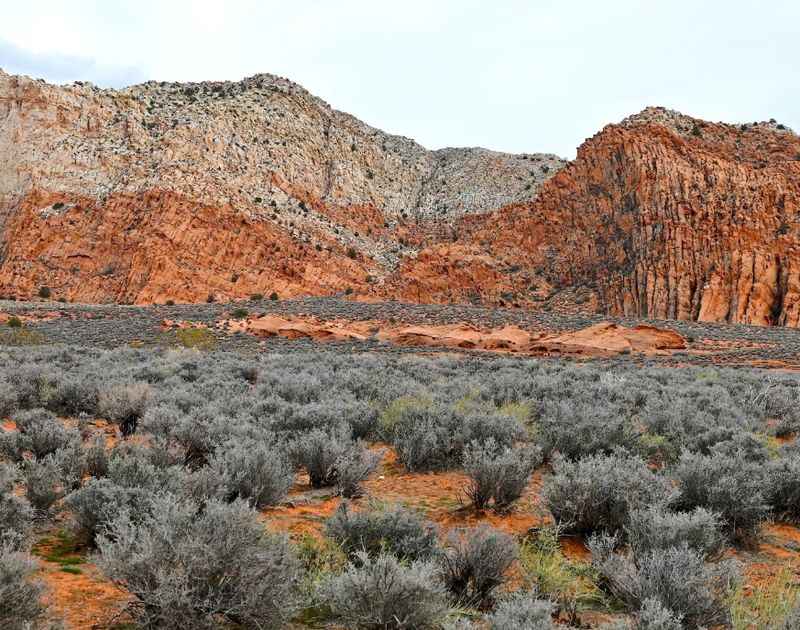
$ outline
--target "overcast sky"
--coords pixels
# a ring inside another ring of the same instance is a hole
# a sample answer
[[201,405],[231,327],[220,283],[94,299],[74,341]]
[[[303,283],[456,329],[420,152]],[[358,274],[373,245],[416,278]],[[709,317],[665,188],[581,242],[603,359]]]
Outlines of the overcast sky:
[[331,0],[252,1],[222,0],[109,0],[58,2],[29,0],[4,3],[0,16],[0,68],[59,83],[88,80],[102,86],[122,86],[147,80],[234,80],[264,71],[293,79],[329,103],[387,131],[411,137],[428,147],[479,146],[514,152],[551,152],[573,158],[577,146],[607,123],[614,122],[649,105],[663,105],[705,119],[741,122],[773,118],[800,130],[800,0],[741,1],[659,0],[528,1],[406,0],[396,2]]

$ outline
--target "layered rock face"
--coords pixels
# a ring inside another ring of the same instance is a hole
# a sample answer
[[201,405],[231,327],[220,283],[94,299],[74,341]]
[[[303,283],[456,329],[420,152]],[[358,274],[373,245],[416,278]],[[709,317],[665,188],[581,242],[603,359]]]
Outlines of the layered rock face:
[[708,123],[659,108],[651,108],[616,125],[608,126],[580,147],[577,159],[546,183],[533,202],[511,206],[489,216],[467,217],[460,222],[458,242],[430,246],[404,265],[393,280],[393,289],[407,299],[438,302],[474,299],[630,316],[798,326],[800,322],[800,141],[793,132],[773,122],[738,126]]
[[242,298],[255,293],[277,293],[282,297],[348,292],[366,299],[398,299],[422,302],[468,302],[639,317],[691,319],[800,326],[800,226],[800,139],[775,122],[736,126],[703,122],[662,108],[651,108],[603,130],[583,144],[570,164],[551,155],[508,155],[480,149],[427,150],[407,138],[388,135],[334,109],[290,81],[263,74],[235,83],[149,83],[120,90],[102,90],[83,83],[60,87],[0,72],[0,296],[30,297],[46,285],[54,297],[78,301],[140,303]]
[[58,296],[76,300],[145,302],[165,296],[188,301],[214,292],[224,299],[259,291],[289,295],[357,289],[392,270],[402,256],[415,251],[405,236],[417,222],[442,223],[467,213],[483,212],[533,197],[539,185],[565,164],[552,155],[509,155],[478,149],[427,150],[407,138],[388,135],[336,110],[290,81],[264,74],[238,82],[183,84],[148,83],[115,92],[80,83],[61,87],[0,72],[0,240],[3,244],[0,292],[25,297],[41,284],[51,287]]

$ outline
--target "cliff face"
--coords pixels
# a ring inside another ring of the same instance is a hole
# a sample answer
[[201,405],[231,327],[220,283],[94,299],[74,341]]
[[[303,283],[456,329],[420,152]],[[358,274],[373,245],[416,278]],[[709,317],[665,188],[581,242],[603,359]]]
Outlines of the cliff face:
[[[60,87],[0,72],[0,242],[4,243],[0,269],[0,293],[25,297],[41,284],[51,287],[57,296],[77,300],[129,300],[144,302],[171,294],[173,299],[194,299],[214,291],[222,298],[275,290],[284,295],[354,289],[393,270],[401,257],[414,251],[404,237],[419,221],[434,225],[468,213],[486,212],[512,202],[532,198],[540,184],[565,164],[552,155],[517,156],[478,149],[427,150],[407,138],[388,135],[332,108],[289,80],[263,74],[235,83],[150,83],[121,90],[100,90],[86,83]],[[220,280],[239,275],[236,284]]]
[[0,72],[0,294],[26,298],[48,285],[55,297],[78,301],[154,302],[237,298],[276,291],[281,297],[351,291],[364,297],[429,302],[470,302],[641,317],[691,319],[800,326],[800,226],[800,139],[774,122],[737,126],[708,123],[655,107],[606,128],[587,141],[570,164],[550,155],[508,155],[480,149],[427,150],[407,138],[388,135],[334,109],[290,81],[264,74],[236,83],[146,84],[116,91],[80,84],[60,87]]
[[479,294],[483,300],[577,311],[583,310],[638,317],[693,319],[758,324],[800,325],[800,139],[774,122],[740,126],[707,123],[655,107],[601,131],[581,147],[576,160],[546,183],[533,202],[509,207],[491,215],[463,219],[458,243],[430,247],[405,264],[393,280],[393,288],[411,300],[460,301]]

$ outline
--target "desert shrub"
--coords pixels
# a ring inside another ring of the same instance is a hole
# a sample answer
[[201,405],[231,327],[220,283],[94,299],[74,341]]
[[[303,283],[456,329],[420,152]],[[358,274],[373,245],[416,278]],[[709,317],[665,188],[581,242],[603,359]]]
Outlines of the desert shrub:
[[498,447],[494,440],[491,438],[482,444],[474,442],[464,450],[464,469],[470,479],[465,492],[477,509],[484,509],[492,499],[495,509],[505,509],[521,496],[527,485],[531,474],[542,461],[541,449],[531,446],[514,449]]
[[570,459],[602,453],[607,454],[620,447],[632,450],[636,447],[639,434],[634,428],[631,420],[615,407],[605,408],[594,401],[579,399],[568,399],[546,404],[536,421],[537,438],[548,457],[555,451]]
[[60,477],[61,483],[65,490],[77,489],[81,484],[84,475],[87,471],[86,456],[79,440],[70,443],[66,446],[57,450],[53,456],[60,472]]
[[495,589],[504,582],[507,571],[518,557],[518,547],[512,536],[485,526],[481,526],[470,530],[452,531],[448,537],[447,544],[440,557],[444,582],[453,597],[461,604],[483,608],[491,607]]
[[770,452],[765,442],[752,433],[743,431],[734,431],[730,436],[725,439],[717,441],[705,451],[708,454],[715,454],[741,458],[749,461],[762,463],[767,461],[770,457]]
[[560,457],[553,460],[553,474],[546,480],[544,490],[545,502],[556,520],[569,532],[584,533],[597,531],[620,532],[624,527],[632,510],[665,500],[670,493],[667,481],[649,469],[645,462],[639,458],[622,452],[612,454],[590,456],[573,462]]
[[44,589],[42,583],[33,579],[37,569],[37,564],[29,554],[20,551],[12,546],[0,544],[0,627],[9,630],[28,630],[43,620],[46,612],[41,600]]
[[107,527],[120,513],[127,512],[134,518],[144,518],[150,509],[153,492],[150,488],[132,488],[121,486],[106,478],[100,479],[91,478],[84,485],[66,496],[64,502],[71,514],[75,524],[76,534],[89,544],[93,544],[99,532]]
[[61,415],[68,416],[77,416],[82,413],[93,415],[97,412],[99,394],[95,382],[89,379],[74,377],[69,377],[58,381],[53,392],[48,401],[48,408]]
[[718,515],[701,507],[696,508],[691,512],[678,513],[669,511],[660,506],[651,506],[631,511],[628,521],[624,528],[628,542],[634,554],[639,555],[647,552],[667,549],[684,545],[707,558],[716,556],[721,553],[726,544],[726,539],[722,531],[722,521]]
[[108,472],[109,463],[109,459],[104,436],[98,435],[93,440],[84,450],[86,472],[93,477],[98,478],[106,476]]
[[800,627],[800,601],[798,601],[783,621],[783,622],[778,625],[775,630],[795,630]]
[[634,625],[635,630],[683,630],[683,616],[674,613],[668,609],[656,598],[647,598],[643,603],[641,608],[636,617]]
[[116,385],[100,391],[98,399],[98,414],[118,424],[124,437],[135,432],[140,419],[145,413],[152,395],[152,388],[146,383],[134,383],[122,385]]
[[155,497],[151,511],[138,522],[132,520],[130,511],[124,511],[108,527],[111,534],[103,533],[96,539],[99,553],[95,561],[109,578],[125,586],[141,605],[135,609],[140,623],[147,627],[188,628],[214,628],[218,617],[248,627],[282,627],[294,610],[293,597],[298,578],[298,565],[285,538],[267,533],[254,511],[240,500],[230,504],[209,500],[200,512],[195,504],[166,495]]
[[32,507],[41,515],[47,515],[54,503],[62,498],[64,494],[60,468],[53,454],[39,460],[26,460],[21,467],[25,486],[25,494]]
[[12,328],[20,328],[23,326],[22,322],[20,318],[16,316],[10,316],[6,323],[7,325],[8,326]]
[[585,563],[568,559],[564,554],[559,540],[560,532],[559,527],[546,527],[538,530],[523,541],[520,547],[519,565],[525,585],[539,596],[558,605],[561,610],[574,617],[578,609],[597,607],[603,604],[603,594],[595,583],[595,577],[590,566]]
[[709,627],[719,625],[727,626],[730,622],[730,611],[727,604],[738,577],[736,564],[728,560],[715,564],[706,564],[702,555],[686,546],[674,547],[649,551],[637,556],[629,557],[612,551],[617,542],[608,536],[594,537],[589,543],[595,567],[603,577],[603,586],[632,611],[641,611],[648,600],[654,600],[674,616],[682,618],[685,627]]
[[55,453],[59,449],[64,448],[75,442],[80,442],[80,436],[77,430],[70,428],[65,428],[52,413],[43,409],[33,409],[28,411],[22,411],[13,416],[18,430],[16,437],[19,451],[30,451],[36,459],[42,459],[48,455]]
[[[302,435],[313,429],[328,430],[341,424],[349,425],[352,432],[352,437],[357,439],[375,436],[377,423],[377,412],[373,406],[365,402],[343,399],[334,399],[329,402],[311,402],[300,406],[276,404],[271,414],[271,428],[278,432],[286,432],[294,436]],[[298,395],[304,397],[300,392],[295,391],[290,396]]]
[[514,417],[503,415],[463,415],[439,405],[427,407],[405,407],[393,420],[391,426],[383,428],[397,452],[398,458],[409,471],[440,470],[454,468],[461,464],[465,447],[473,442],[483,443],[491,437],[499,447],[509,447],[526,434],[522,426]]
[[675,509],[689,511],[702,507],[718,513],[724,522],[726,531],[738,537],[748,537],[755,534],[769,514],[769,507],[765,494],[767,484],[763,465],[742,458],[716,454],[708,456],[684,452],[672,473],[678,484],[679,492],[675,500]]
[[800,454],[794,454],[769,462],[767,470],[767,500],[775,515],[781,518],[795,522],[800,521]]
[[285,497],[294,480],[294,472],[288,459],[278,448],[262,442],[232,440],[219,448],[209,463],[208,469],[219,485],[218,495],[228,502],[242,498],[256,508],[277,504]]
[[213,333],[206,328],[183,328],[175,331],[175,343],[179,346],[185,348],[203,351],[211,351],[217,346],[217,340]]
[[0,418],[4,418],[13,414],[18,409],[18,399],[16,391],[12,384],[4,380],[0,380]]
[[368,630],[417,628],[422,629],[438,627],[448,612],[447,593],[439,578],[438,571],[434,563],[419,560],[404,564],[391,554],[385,553],[373,558],[362,552],[357,562],[349,565],[344,572],[329,579],[320,588],[322,597],[334,614],[344,622],[348,628],[363,628]]
[[[290,446],[290,452],[292,460],[308,472],[312,487],[316,488],[335,485],[339,474],[338,467],[348,462],[352,463],[360,461],[366,461],[365,447],[352,439],[350,427],[342,423],[328,430],[315,429],[295,437]],[[356,467],[348,471],[351,475],[357,472]],[[365,476],[355,482],[360,482]],[[369,474],[370,470],[365,473]]]
[[14,493],[15,486],[20,478],[20,470],[14,465],[0,463],[0,546],[22,548],[28,539],[31,531],[33,512],[28,501]]
[[555,630],[559,627],[551,620],[554,609],[553,602],[537,599],[537,593],[533,592],[519,591],[512,596],[499,602],[494,612],[487,617],[490,630]]
[[41,286],[38,292],[38,296],[43,299],[49,299],[51,296],[51,291],[49,287],[45,286]]
[[357,554],[364,552],[373,557],[385,551],[405,560],[430,559],[437,550],[437,529],[432,523],[425,521],[420,514],[400,506],[388,508],[358,511],[352,511],[347,502],[342,502],[337,511],[325,524],[325,534],[339,544],[351,561],[357,561]]
[[18,369],[7,373],[8,382],[16,392],[18,409],[28,409],[46,406],[56,386],[56,377],[52,370],[39,365],[20,365]]
[[346,498],[353,498],[361,496],[364,492],[361,484],[377,467],[384,455],[384,451],[371,452],[365,448],[353,448],[342,454],[335,463],[337,493]]

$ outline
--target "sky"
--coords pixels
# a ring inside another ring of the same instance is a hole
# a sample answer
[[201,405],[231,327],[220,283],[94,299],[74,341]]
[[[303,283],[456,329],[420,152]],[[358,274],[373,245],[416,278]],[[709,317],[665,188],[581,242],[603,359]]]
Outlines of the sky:
[[353,0],[213,0],[85,0],[59,1],[29,0],[4,3],[0,23],[0,69],[57,83],[87,80],[104,87],[119,87],[148,80],[171,81],[234,80],[262,72],[284,75],[336,107],[386,131],[410,137],[427,147],[476,146],[517,153],[550,152],[572,159],[577,146],[604,126],[651,105],[661,105],[708,120],[740,123],[773,118],[800,131],[800,1],[692,0],[527,0],[440,0],[389,2]]

